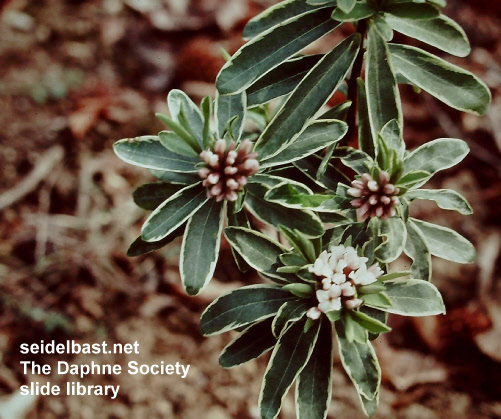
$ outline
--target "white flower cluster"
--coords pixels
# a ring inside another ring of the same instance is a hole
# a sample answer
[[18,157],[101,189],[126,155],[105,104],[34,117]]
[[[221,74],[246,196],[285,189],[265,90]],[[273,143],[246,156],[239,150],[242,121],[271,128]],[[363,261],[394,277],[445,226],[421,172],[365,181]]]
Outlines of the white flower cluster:
[[362,304],[362,300],[356,298],[357,293],[356,288],[357,285],[367,285],[376,281],[383,272],[377,263],[369,267],[366,265],[368,258],[358,256],[356,251],[352,246],[347,247],[340,245],[331,247],[329,252],[324,250],[308,270],[321,278],[322,288],[316,291],[316,296],[319,303],[317,307],[313,307],[307,312],[307,316],[312,319],[318,319],[322,313],[326,313],[334,310],[339,311],[343,306],[349,309],[356,309]]

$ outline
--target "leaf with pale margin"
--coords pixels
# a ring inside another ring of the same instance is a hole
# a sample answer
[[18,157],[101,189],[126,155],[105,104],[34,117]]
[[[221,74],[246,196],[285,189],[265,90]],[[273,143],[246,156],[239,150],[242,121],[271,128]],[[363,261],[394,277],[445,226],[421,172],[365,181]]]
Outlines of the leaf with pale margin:
[[179,191],[183,187],[180,185],[175,185],[164,183],[150,183],[142,185],[134,190],[133,195],[134,202],[140,207],[147,210],[154,210],[167,199]]
[[254,38],[237,51],[230,60],[223,67],[217,77],[216,84],[220,94],[231,94],[240,92],[246,89],[259,79],[311,43],[335,29],[340,24],[330,18],[331,10],[322,8],[311,11],[289,20],[283,24],[272,28]]
[[205,188],[199,183],[187,187],[179,191],[163,202],[149,217],[143,225],[141,234],[142,240],[155,242],[160,240],[167,236],[182,224],[200,208],[207,200]]
[[386,220],[380,220],[379,231],[379,236],[383,237],[383,242],[377,246],[374,253],[378,260],[383,263],[388,263],[394,261],[403,251],[406,239],[406,230],[404,221],[399,218],[392,217]]
[[[430,173],[430,177],[439,171],[452,167],[462,161],[469,151],[468,145],[463,141],[459,139],[445,138],[440,138],[424,144],[413,151],[404,158],[404,173],[408,173],[412,171],[424,171]],[[422,181],[414,185],[414,188],[420,186],[426,182],[427,178],[424,178]]]
[[431,254],[426,243],[426,239],[420,229],[409,219],[406,224],[407,234],[407,238],[404,250],[407,255],[412,259],[411,272],[411,276],[414,278],[430,281],[432,272],[431,258]]
[[415,47],[394,44],[390,44],[391,60],[396,72],[400,73],[413,84],[455,109],[482,116],[486,112],[491,99],[491,93],[487,86],[477,77],[473,74],[440,58]]
[[186,185],[190,185],[199,182],[200,180],[198,173],[181,173],[169,171],[161,170],[149,169],[150,174],[154,177],[164,182],[173,184]]
[[130,246],[127,251],[127,256],[132,257],[140,256],[157,250],[165,246],[184,234],[185,228],[183,224],[166,237],[159,241],[153,242],[147,242],[143,240],[140,235]]
[[316,322],[307,332],[303,332],[305,321],[300,321],[293,324],[280,338],[272,354],[266,370],[260,395],[259,402],[261,417],[264,419],[273,419],[279,414],[283,399],[295,380],[310,358],[314,348],[319,332],[319,322]]
[[308,4],[303,0],[286,0],[268,8],[261,13],[249,20],[243,31],[243,38],[247,40],[256,36],[274,27],[294,18],[298,17],[315,9],[324,6],[323,4],[317,5]]
[[307,156],[313,154],[322,149],[338,142],[343,138],[349,128],[345,122],[336,120],[316,120],[305,129],[293,143],[279,153],[268,159],[264,159],[260,163],[261,168],[265,168],[288,163],[298,160]]
[[430,190],[426,189],[418,189],[407,192],[406,197],[410,200],[433,200],[441,208],[447,210],[453,210],[465,215],[469,215],[473,213],[472,208],[463,196],[453,190],[447,189]]
[[[246,113],[247,101],[246,93],[243,92],[232,95],[224,95],[216,94],[215,110],[215,116],[217,123],[217,128],[218,138],[222,138],[226,128],[232,129],[232,136],[237,142],[240,138],[243,131]],[[237,117],[236,122],[229,127],[226,126],[234,117]]]
[[393,119],[386,124],[382,129],[380,135],[384,140],[388,148],[396,151],[399,159],[403,159],[405,150],[405,143],[403,137],[402,129],[400,125],[397,120]]
[[278,338],[281,334],[283,330],[287,328],[289,322],[294,322],[300,320],[305,314],[314,304],[310,300],[300,299],[287,302],[281,307],[274,319],[272,325],[272,333]]
[[325,419],[327,414],[332,394],[332,376],[333,354],[333,347],[332,326],[330,322],[322,321],[320,330],[314,350],[308,362],[298,376],[296,390],[296,408],[298,419]]
[[197,295],[203,290],[211,279],[213,275],[218,257],[224,218],[224,202],[217,202],[213,199],[206,202],[190,219],[186,227],[186,231],[184,235],[181,249],[180,268],[181,279],[185,290],[189,295]]
[[360,150],[364,152],[372,158],[374,158],[376,153],[376,149],[372,135],[369,116],[365,82],[360,78],[357,79],[358,91],[358,120],[359,118],[358,127],[359,140],[360,146]]
[[123,139],[116,142],[113,147],[116,154],[121,160],[133,165],[150,169],[187,173],[196,172],[195,164],[201,162],[200,158],[189,157],[174,153],[163,146],[157,136],[143,136],[130,139]]
[[264,274],[274,276],[282,276],[275,274],[278,267],[279,256],[286,251],[285,247],[259,232],[247,228],[239,227],[227,227],[224,232],[226,238],[234,250],[238,252],[241,256],[251,267]]
[[248,101],[247,105],[250,107],[266,103],[277,98],[291,93],[305,76],[318,62],[324,56],[320,54],[309,55],[291,59],[280,65],[268,73],[247,89],[247,97]]
[[377,29],[373,26],[368,32],[367,45],[367,62],[366,91],[369,118],[372,131],[372,138],[377,139],[379,133],[388,122],[394,119],[402,126],[402,115],[400,95],[394,73],[389,51],[387,44]]
[[348,13],[353,10],[356,6],[357,4],[356,0],[337,0],[337,4],[339,9],[346,13]]
[[411,37],[435,47],[450,54],[461,57],[466,57],[472,51],[467,37],[463,29],[453,20],[445,16],[441,16],[434,19],[417,21],[398,17],[389,14],[385,19],[393,29],[407,36]]
[[163,146],[167,149],[173,152],[184,156],[193,157],[198,157],[199,154],[198,151],[193,148],[191,144],[190,144],[185,141],[174,132],[168,131],[161,131],[158,135],[160,141]]
[[313,116],[328,100],[346,76],[356,56],[360,42],[360,34],[354,34],[343,41],[321,59],[318,63],[305,77],[289,97],[262,134],[256,143],[255,151],[259,154],[261,160],[271,157],[280,152],[296,139],[307,126]]
[[251,360],[259,357],[275,346],[277,340],[271,331],[272,318],[269,318],[260,322],[254,324],[247,328],[224,348],[219,358],[220,365],[225,368],[232,368],[243,364]]
[[408,3],[398,4],[390,4],[385,10],[386,13],[396,16],[400,18],[404,18],[420,22],[424,20],[432,19],[438,17],[440,13],[438,9],[428,4],[423,3],[419,4]]
[[339,148],[336,157],[341,159],[342,163],[346,166],[354,170],[358,174],[360,175],[365,173],[369,173],[374,165],[374,161],[369,155],[364,152],[360,150],[349,147],[342,147],[344,148]]
[[203,145],[203,134],[204,124],[201,112],[194,102],[182,91],[177,89],[174,89],[169,92],[167,99],[169,110],[173,119],[190,132],[191,132],[197,141],[198,144],[202,149]]
[[445,314],[445,307],[439,291],[434,285],[427,281],[416,279],[392,279],[384,282],[386,287],[385,295],[389,298],[392,306],[387,308],[381,309],[389,313],[406,316],[417,316],[417,317],[441,314]]
[[381,370],[374,350],[370,342],[363,343],[355,342],[349,342],[346,338],[341,322],[336,322],[335,325],[340,356],[344,369],[352,381],[358,393],[370,400],[374,399],[378,392],[381,380]]
[[201,326],[204,336],[223,333],[227,331],[236,329],[258,321],[264,320],[274,315],[284,303],[297,298],[290,293],[281,289],[279,286],[267,285],[250,285],[238,289],[220,297],[210,304],[201,316]]
[[377,13],[369,4],[358,2],[351,10],[347,12],[343,11],[341,7],[335,9],[332,14],[332,18],[339,21],[344,22],[352,22],[370,18]]
[[342,212],[336,199],[336,195],[315,195],[310,191],[306,193],[293,185],[289,183],[283,183],[269,190],[265,196],[267,201],[279,204],[289,208],[302,209],[311,209],[317,212],[336,213]]
[[246,208],[255,216],[260,220],[275,227],[282,225],[288,228],[297,229],[310,238],[322,236],[324,230],[321,221],[316,214],[308,210],[291,209],[275,203],[269,202],[264,198],[269,189],[265,186],[254,183],[248,183],[247,188],[248,192],[246,200]]
[[455,262],[466,264],[474,262],[476,252],[474,246],[465,238],[453,230],[434,224],[412,218],[411,220],[414,222],[424,235],[427,245],[432,255]]

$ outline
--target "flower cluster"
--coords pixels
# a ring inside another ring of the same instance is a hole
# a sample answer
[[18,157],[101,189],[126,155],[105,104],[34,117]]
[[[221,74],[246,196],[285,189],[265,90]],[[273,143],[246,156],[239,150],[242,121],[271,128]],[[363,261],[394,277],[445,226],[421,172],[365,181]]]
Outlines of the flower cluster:
[[234,141],[227,144],[225,140],[220,139],[215,142],[213,151],[205,150],[200,153],[200,157],[206,165],[199,170],[199,176],[203,179],[203,184],[207,189],[207,194],[208,198],[214,198],[219,202],[225,199],[233,202],[237,200],[238,194],[245,186],[247,182],[247,178],[257,173],[259,169],[259,164],[256,158],[258,154],[251,152],[253,143],[249,140],[244,140],[237,149]]
[[370,284],[376,281],[383,273],[378,264],[367,267],[368,258],[358,256],[356,251],[352,246],[347,247],[340,245],[330,247],[330,252],[324,251],[318,257],[313,265],[309,267],[309,271],[321,278],[322,288],[316,291],[316,296],[319,303],[317,307],[312,307],[306,315],[312,319],[318,319],[322,313],[326,313],[333,310],[337,311],[341,310],[342,306],[349,309],[356,309],[362,304],[362,300],[357,298],[357,286]]
[[396,196],[399,192],[399,188],[390,183],[390,175],[385,171],[381,171],[379,177],[379,182],[373,179],[371,175],[367,173],[363,174],[360,180],[354,180],[351,184],[352,187],[348,189],[347,193],[356,199],[350,201],[353,207],[358,208],[357,213],[362,221],[374,216],[386,219],[396,214],[396,207],[400,202],[399,198]]

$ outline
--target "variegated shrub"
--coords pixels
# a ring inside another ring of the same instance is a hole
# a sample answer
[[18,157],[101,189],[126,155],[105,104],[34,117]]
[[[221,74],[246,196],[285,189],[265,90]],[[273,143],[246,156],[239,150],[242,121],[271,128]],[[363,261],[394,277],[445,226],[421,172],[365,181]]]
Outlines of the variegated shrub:
[[[148,169],[159,181],[138,187],[133,198],[140,207],[153,211],[144,224],[140,236],[127,251],[132,257],[154,251],[183,235],[180,269],[183,285],[191,296],[200,293],[214,274],[223,229],[240,270],[255,269],[266,283],[244,287],[214,301],[201,316],[202,331],[208,335],[234,330],[240,333],[222,352],[219,363],[226,368],[239,365],[272,350],[259,401],[262,418],[276,418],[289,387],[296,381],[296,410],[299,418],[325,419],[331,395],[331,379],[335,341],[344,368],[355,385],[365,412],[370,415],[377,409],[381,372],[370,341],[388,330],[387,315],[424,316],[446,312],[440,293],[431,283],[431,255],[460,263],[471,263],[476,255],[473,245],[455,231],[409,216],[413,200],[434,200],[440,208],[470,215],[472,207],[455,191],[420,188],[437,172],[459,163],[470,151],[463,140],[441,137],[408,152],[403,136],[403,115],[398,84],[409,84],[418,92],[423,90],[452,108],[479,115],[484,114],[490,101],[490,91],[475,75],[423,49],[392,42],[395,31],[454,56],[463,57],[470,53],[469,42],[460,26],[440,12],[446,0],[284,0],[249,21],[243,33],[248,42],[229,59],[216,78],[217,98],[205,97],[199,107],[180,90],[173,90],[168,97],[170,116],[156,115],[169,129],[156,135],[120,140],[115,145],[115,153],[126,162]],[[304,48],[344,24],[353,25],[356,31],[325,54],[301,55]],[[404,253],[413,260],[409,272],[390,272],[388,265]],[[275,228],[280,241],[252,228],[254,218]],[[323,108],[337,90],[345,94],[347,101],[327,111]]]

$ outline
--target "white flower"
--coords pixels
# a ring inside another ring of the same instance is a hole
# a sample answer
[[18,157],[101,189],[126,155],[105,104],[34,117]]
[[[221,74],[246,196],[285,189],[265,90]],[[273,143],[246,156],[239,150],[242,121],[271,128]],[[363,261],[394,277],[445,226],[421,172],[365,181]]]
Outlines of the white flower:
[[315,320],[319,319],[322,313],[317,307],[311,307],[308,311],[306,315],[313,320]]
[[371,272],[367,270],[367,266],[366,265],[362,265],[358,270],[354,271],[353,271],[349,274],[349,278],[352,279],[355,284],[360,285],[367,285],[377,281],[377,279],[375,275]]
[[318,309],[322,312],[326,313],[326,312],[334,310],[341,310],[341,290],[339,286],[334,285],[327,291],[322,290],[318,290],[316,293],[317,298],[319,302]]

